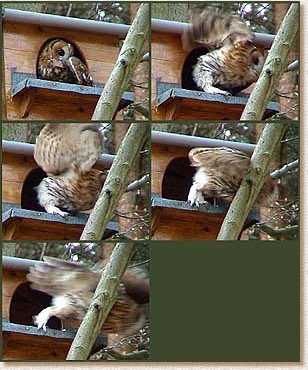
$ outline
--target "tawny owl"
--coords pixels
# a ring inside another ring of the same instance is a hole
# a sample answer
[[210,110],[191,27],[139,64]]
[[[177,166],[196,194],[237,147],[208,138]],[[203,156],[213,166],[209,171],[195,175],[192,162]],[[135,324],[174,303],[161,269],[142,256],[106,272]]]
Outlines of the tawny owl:
[[71,43],[63,39],[55,38],[46,41],[41,48],[37,60],[37,78],[42,79],[89,86],[93,86],[93,80],[87,67],[81,59]]
[[183,48],[186,50],[191,50],[197,47],[202,47],[207,49],[207,53],[201,52],[192,68],[192,78],[199,89],[211,93],[217,93],[227,95],[237,93],[257,81],[264,63],[264,58],[262,54],[253,43],[253,36],[249,28],[243,22],[239,16],[227,14],[221,10],[210,7],[205,7],[201,12],[196,9],[192,11],[191,20],[191,25],[185,29],[182,36]]
[[[94,292],[102,274],[89,268],[82,264],[63,260],[57,258],[44,256],[45,263],[37,264],[29,268],[31,272],[27,274],[27,280],[32,283],[31,288],[45,293],[52,296],[52,306],[45,308],[34,317],[35,324],[40,328],[46,331],[46,326],[50,317],[55,316],[62,320],[69,319],[73,319],[82,320],[92,301]],[[145,316],[141,305],[149,302],[149,283],[142,272],[128,269],[123,276],[122,281],[118,289],[118,294],[116,301],[101,330],[106,333],[117,333],[123,336],[131,335],[139,330],[145,324]]]
[[45,125],[36,139],[34,151],[34,158],[38,165],[47,173],[47,177],[44,178],[36,188],[38,200],[41,206],[45,208],[48,213],[58,214],[65,218],[70,212],[83,211],[92,209],[99,195],[106,176],[105,172],[92,168],[102,152],[103,142],[103,137],[98,124],[67,124],[55,123]]
[[[225,147],[220,147],[216,148],[195,148],[190,151],[188,155],[192,166],[198,167],[194,176],[192,185],[189,192],[188,198],[188,202],[192,205],[198,206],[203,203],[207,203],[206,198],[219,198],[228,204],[231,203],[241,183],[250,163],[250,157],[246,154],[240,151]],[[269,176],[264,185],[255,202],[255,206],[266,205],[274,192],[275,186],[274,182]]]

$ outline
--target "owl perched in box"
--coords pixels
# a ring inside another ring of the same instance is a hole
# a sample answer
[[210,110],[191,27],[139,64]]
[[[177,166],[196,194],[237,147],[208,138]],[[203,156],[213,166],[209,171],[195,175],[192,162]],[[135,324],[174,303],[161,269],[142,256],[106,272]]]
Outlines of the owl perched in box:
[[[190,151],[188,155],[192,166],[198,167],[194,176],[192,185],[188,195],[188,202],[192,205],[198,206],[203,203],[207,203],[206,198],[219,198],[228,204],[231,203],[247,171],[250,164],[250,157],[246,154],[240,151],[225,147],[220,147],[216,148],[195,148]],[[268,177],[264,185],[254,203],[257,206],[266,205],[272,196],[275,189],[275,184],[273,179]]]
[[253,43],[253,35],[247,25],[246,26],[238,15],[231,15],[222,11],[221,9],[207,7],[200,11],[197,9],[192,10],[190,27],[185,28],[182,37],[182,41],[184,50],[193,50],[194,54],[192,64],[191,77],[198,89],[210,93],[216,93],[227,95],[237,93],[257,81],[264,63],[264,58],[262,54]]
[[46,41],[42,46],[39,52],[37,60],[37,78],[41,79],[89,86],[93,86],[93,81],[87,66],[82,60],[81,56],[73,45],[69,42],[63,39],[55,38]]
[[98,198],[106,177],[105,172],[92,168],[102,152],[103,144],[103,137],[98,124],[63,124],[56,123],[45,125],[36,139],[36,143],[34,149],[34,158],[38,165],[45,171],[47,175],[36,188],[38,200],[41,206],[45,208],[48,213],[58,214],[65,218],[71,212],[90,210],[94,207],[95,203]]
[[[69,319],[73,319],[82,320],[90,305],[93,298],[94,292],[101,277],[101,272],[95,271],[80,263],[63,260],[53,257],[43,256],[45,263],[39,263],[34,266],[30,267],[30,271],[27,275],[27,279],[31,284],[31,288],[45,293],[52,296],[52,305],[44,309],[34,317],[34,321],[37,326],[45,331],[48,320],[54,315],[62,320]],[[124,274],[118,289],[116,300],[102,328],[103,332],[108,333],[118,333],[122,336],[131,335],[139,330],[145,324],[145,315],[141,305],[149,302],[149,282],[144,276],[144,272],[134,269],[128,269]]]

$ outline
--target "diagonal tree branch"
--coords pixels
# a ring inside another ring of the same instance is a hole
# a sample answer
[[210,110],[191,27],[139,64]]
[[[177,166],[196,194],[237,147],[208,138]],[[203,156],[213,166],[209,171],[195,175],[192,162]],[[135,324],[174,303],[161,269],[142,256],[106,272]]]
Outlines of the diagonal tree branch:
[[132,123],[129,128],[114,159],[113,163],[106,179],[100,195],[90,215],[80,238],[82,240],[101,240],[107,225],[112,216],[120,198],[125,191],[127,186],[127,182],[128,175],[133,166],[133,164],[145,141],[149,132],[149,127],[148,123]]
[[86,360],[97,337],[101,330],[102,326],[114,304],[117,296],[117,290],[122,277],[126,269],[134,251],[135,247],[134,243],[129,244],[119,243],[115,247],[103,272],[94,294],[92,302],[77,332],[67,356],[66,360]]
[[142,3],[139,8],[134,20],[127,34],[112,72],[103,90],[92,117],[92,120],[109,120],[113,118],[120,101],[122,95],[127,87],[129,82],[132,77],[134,71],[142,56],[144,42],[148,39],[149,31],[149,3]]
[[260,76],[250,96],[246,106],[241,116],[241,120],[261,120],[268,104],[282,75],[285,71],[286,66],[288,62],[287,57],[298,33],[299,19],[299,3],[292,3],[284,19],[274,40],[271,48],[267,57]]
[[[217,238],[217,240],[236,240],[238,237],[253,204],[256,198],[263,186],[268,173],[268,165],[280,141],[287,129],[288,124],[280,122],[271,122],[266,125],[252,155],[251,162],[247,175],[244,178],[230,206]],[[280,78],[284,71],[287,63],[287,57],[298,33],[299,15],[299,3],[292,3],[282,23],[273,43],[264,65],[261,75],[256,84],[254,89],[251,94],[240,120],[260,120]]]
[[276,122],[272,122],[266,124],[266,125],[254,150],[248,171],[241,184],[231,204],[224,220],[217,238],[217,240],[235,240],[237,239],[254,202],[256,199],[268,175],[268,166],[282,138],[288,127],[288,123]]

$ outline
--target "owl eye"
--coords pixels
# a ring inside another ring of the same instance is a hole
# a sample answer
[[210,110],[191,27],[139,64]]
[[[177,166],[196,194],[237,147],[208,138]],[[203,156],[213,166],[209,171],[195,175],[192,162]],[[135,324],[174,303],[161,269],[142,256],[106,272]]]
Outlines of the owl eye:
[[57,51],[57,55],[60,56],[64,56],[65,55],[65,51],[62,49],[58,49]]

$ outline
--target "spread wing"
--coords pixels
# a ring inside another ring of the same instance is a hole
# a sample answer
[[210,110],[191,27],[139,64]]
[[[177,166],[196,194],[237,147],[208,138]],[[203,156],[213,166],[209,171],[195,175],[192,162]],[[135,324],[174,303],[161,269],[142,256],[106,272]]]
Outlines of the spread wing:
[[[37,326],[46,330],[47,323],[50,317],[55,316],[62,318],[73,318],[82,319],[92,300],[93,294],[101,275],[87,268],[80,264],[45,256],[44,259],[45,263],[36,265],[30,268],[30,272],[27,276],[27,280],[32,283],[31,288],[48,294],[53,297],[52,305],[42,310],[38,315],[34,317],[34,321]],[[118,289],[118,297],[103,326],[103,331],[108,332],[117,333],[122,335],[130,335],[140,329],[143,325],[145,321],[145,316],[140,305],[149,301],[149,284],[143,279],[139,278],[132,273],[126,272]]]
[[103,142],[103,138],[101,133],[97,124],[60,124],[55,123],[44,126],[36,140],[34,151],[34,158],[37,163],[46,173],[56,175],[64,172],[72,168],[77,168],[82,172],[88,172],[95,163],[102,152]]
[[225,147],[220,147],[216,148],[195,148],[190,151],[188,155],[192,166],[199,167],[204,167],[214,169],[219,169],[222,165],[228,170],[238,170],[238,167],[246,169],[250,163],[250,159],[248,155],[240,151],[233,149]]
[[60,295],[70,293],[68,294],[73,294],[76,292],[85,292],[85,294],[94,291],[100,278],[100,274],[90,270],[81,264],[66,261],[52,257],[45,256],[44,259],[45,263],[36,265],[30,268],[30,272],[26,276],[28,281],[32,283],[31,286],[32,289],[41,291],[54,297]]
[[252,41],[253,39],[252,33],[248,26],[244,23],[238,15],[233,15],[225,12],[220,9],[211,7],[206,7],[202,9],[196,7],[191,10],[190,23],[191,23],[189,27],[185,28],[182,38],[183,46],[184,50],[188,50],[195,47],[203,45],[211,49],[215,49],[219,48],[229,41],[236,43],[240,41]]

